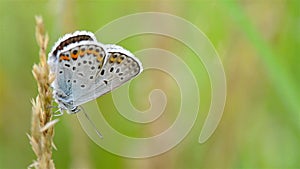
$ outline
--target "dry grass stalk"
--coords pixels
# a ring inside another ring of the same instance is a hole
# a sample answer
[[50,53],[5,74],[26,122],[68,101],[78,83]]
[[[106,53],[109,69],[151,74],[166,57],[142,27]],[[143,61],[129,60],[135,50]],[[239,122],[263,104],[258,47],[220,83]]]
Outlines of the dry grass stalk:
[[54,163],[52,159],[52,150],[54,131],[54,125],[58,120],[51,121],[52,117],[51,105],[52,101],[52,92],[50,86],[51,83],[54,79],[54,77],[49,75],[49,67],[47,63],[46,54],[46,49],[48,42],[48,36],[45,32],[43,21],[41,16],[36,16],[36,39],[40,49],[39,53],[40,63],[37,65],[35,64],[32,71],[38,85],[38,95],[35,100],[32,100],[32,109],[31,136],[28,136],[33,150],[37,157],[37,158],[30,167],[34,167],[40,169],[55,169]]

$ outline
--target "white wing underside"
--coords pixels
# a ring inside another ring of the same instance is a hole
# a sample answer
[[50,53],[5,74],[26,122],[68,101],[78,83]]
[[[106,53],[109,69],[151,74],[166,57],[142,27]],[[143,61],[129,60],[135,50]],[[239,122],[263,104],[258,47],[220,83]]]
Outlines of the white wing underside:
[[[73,94],[74,106],[78,106],[85,103],[95,99],[107,93],[120,86],[134,77],[139,74],[142,70],[141,64],[138,59],[135,58],[133,54],[119,46],[115,45],[105,45],[105,48],[108,55],[105,59],[103,67],[99,71],[91,73],[95,76],[93,83],[86,83],[87,85],[85,89],[81,89],[80,84],[72,85]],[[114,62],[110,62],[109,59],[115,54],[119,56],[121,55],[126,58],[120,63]],[[87,81],[89,77],[81,77],[80,81]]]

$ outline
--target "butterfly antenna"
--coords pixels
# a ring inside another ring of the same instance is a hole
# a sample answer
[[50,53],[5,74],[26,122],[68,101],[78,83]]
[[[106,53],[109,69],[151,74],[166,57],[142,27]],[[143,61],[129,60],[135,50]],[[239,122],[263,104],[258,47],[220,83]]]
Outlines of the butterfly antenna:
[[98,136],[102,139],[103,139],[103,136],[102,135],[97,128],[93,122],[85,111],[83,107],[81,106],[80,106],[83,112],[88,120],[92,125]]

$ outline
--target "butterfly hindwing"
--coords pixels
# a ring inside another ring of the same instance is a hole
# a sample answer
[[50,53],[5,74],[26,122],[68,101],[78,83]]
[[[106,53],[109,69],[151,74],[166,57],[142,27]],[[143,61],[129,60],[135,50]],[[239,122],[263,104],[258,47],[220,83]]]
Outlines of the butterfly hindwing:
[[126,50],[119,46],[115,45],[105,45],[105,49],[107,53],[104,64],[102,68],[98,73],[95,80],[95,87],[93,90],[77,99],[76,103],[81,104],[85,102],[85,100],[92,100],[97,98],[104,94],[109,92],[135,77],[142,71],[142,67],[140,62],[136,59],[132,53]]

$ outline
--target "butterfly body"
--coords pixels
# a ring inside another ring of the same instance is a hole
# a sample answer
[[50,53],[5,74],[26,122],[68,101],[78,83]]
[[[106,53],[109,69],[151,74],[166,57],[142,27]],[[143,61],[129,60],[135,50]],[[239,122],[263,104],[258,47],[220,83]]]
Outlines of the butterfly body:
[[48,63],[50,67],[50,72],[55,75],[55,79],[51,85],[53,88],[53,92],[54,98],[61,110],[67,110],[68,113],[72,114],[80,111],[79,106],[87,102],[95,99],[127,82],[142,72],[142,66],[140,62],[132,53],[117,45],[105,45],[97,41],[95,37],[92,33],[84,31],[78,31],[74,33],[66,35],[57,42],[54,46],[48,57]]

